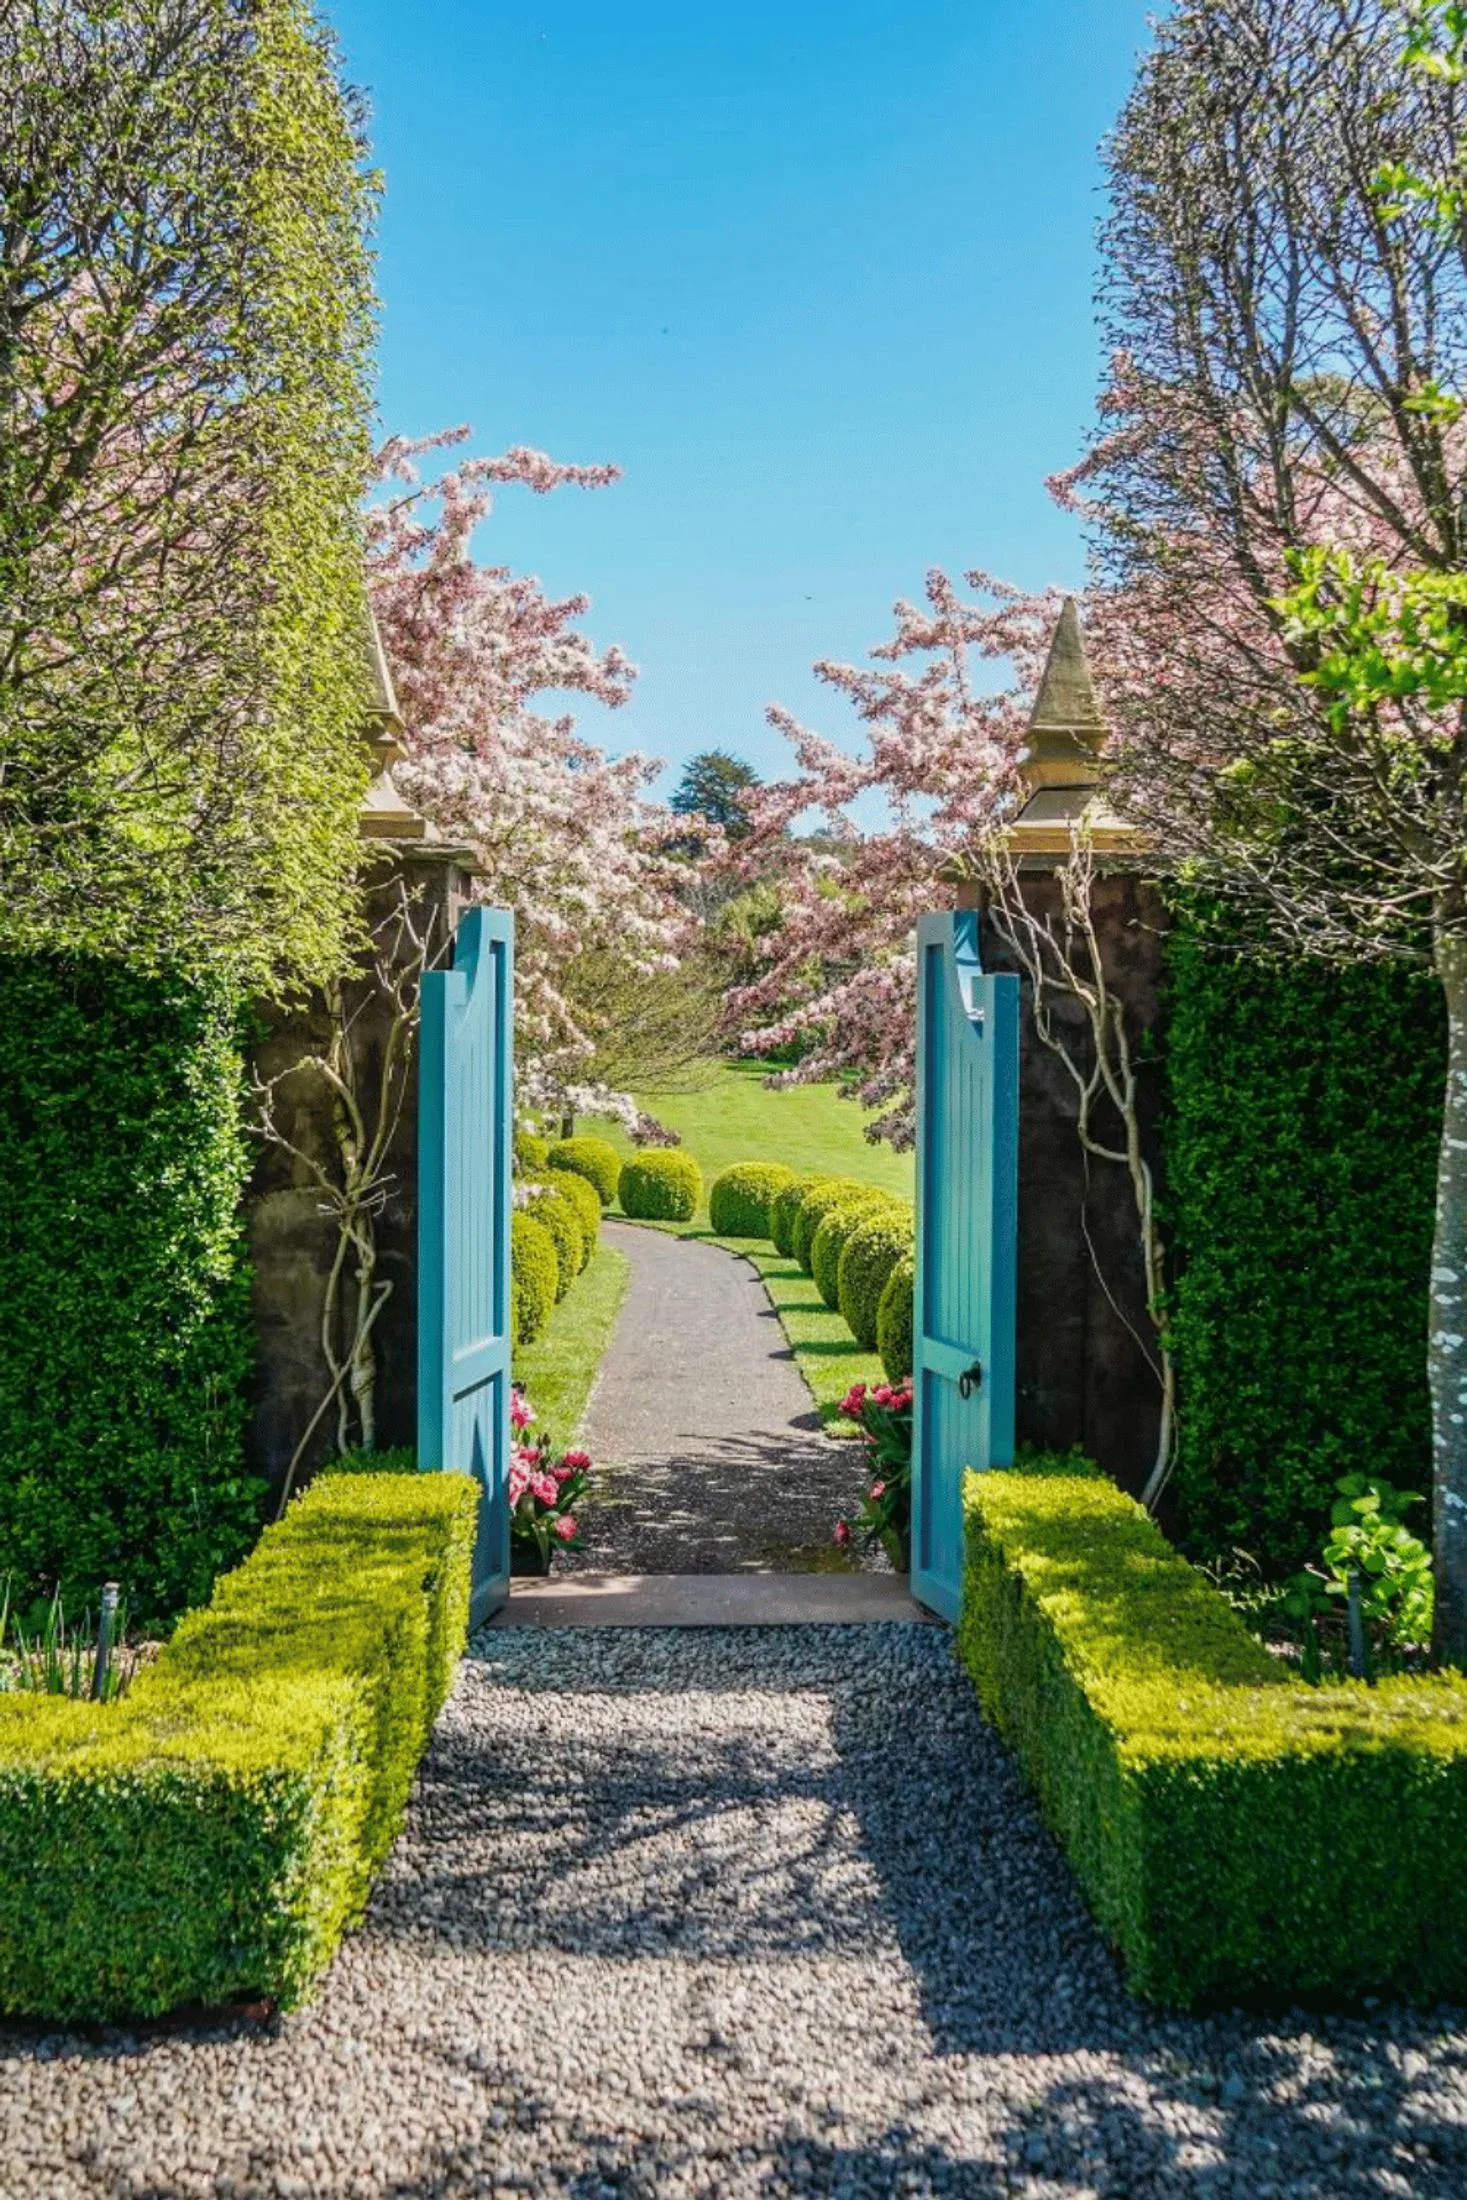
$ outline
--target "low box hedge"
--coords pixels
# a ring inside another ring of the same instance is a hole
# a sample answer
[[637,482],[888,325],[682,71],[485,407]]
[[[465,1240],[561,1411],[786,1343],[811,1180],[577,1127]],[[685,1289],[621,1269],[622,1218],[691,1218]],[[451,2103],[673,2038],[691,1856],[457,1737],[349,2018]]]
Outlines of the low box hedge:
[[987,1714],[1012,1746],[1136,1992],[1181,2007],[1228,2001],[1355,2001],[1366,1994],[1461,1998],[1467,1983],[1467,1681],[1458,1674],[1313,1688],[1270,1655],[1202,1576],[1177,1556],[1139,1506],[1104,1479],[1064,1465],[967,1477],[967,1574],[958,1644]]
[[238,1569],[218,1581],[210,1605],[190,1615],[126,1697],[111,1706],[20,1693],[0,1696],[0,2011],[63,2021],[153,2016],[181,2006],[266,1996],[296,2005],[364,1907],[373,1874],[399,1828],[415,1769],[465,1643],[478,1488],[467,1477],[430,1474],[321,1477]]

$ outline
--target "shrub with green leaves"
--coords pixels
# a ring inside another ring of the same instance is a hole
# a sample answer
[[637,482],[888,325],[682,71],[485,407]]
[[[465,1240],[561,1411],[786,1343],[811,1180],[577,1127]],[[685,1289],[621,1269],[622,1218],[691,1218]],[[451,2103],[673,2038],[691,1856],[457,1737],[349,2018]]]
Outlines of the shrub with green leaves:
[[787,1258],[793,1257],[793,1233],[797,1214],[806,1194],[817,1186],[834,1181],[830,1176],[817,1172],[796,1175],[772,1200],[770,1210],[770,1236],[777,1250]]
[[853,1195],[870,1189],[857,1180],[846,1178],[829,1178],[812,1186],[798,1203],[790,1233],[792,1254],[806,1274],[812,1273],[812,1252],[815,1235],[828,1212]]
[[515,1173],[535,1179],[546,1170],[550,1151],[550,1140],[519,1129],[515,1134],[513,1147]]
[[794,1172],[780,1163],[747,1162],[731,1166],[714,1179],[709,1196],[710,1226],[717,1235],[757,1239],[771,1238],[773,1204],[776,1197],[795,1181]]
[[827,1210],[811,1242],[810,1270],[824,1303],[834,1312],[839,1306],[839,1264],[847,1242],[860,1223],[877,1214],[889,1214],[900,1211],[898,1204],[890,1195],[876,1189],[862,1188]]
[[1181,1391],[1175,1488],[1186,1549],[1211,1559],[1243,1547],[1277,1581],[1316,1555],[1339,1477],[1362,1467],[1404,1487],[1422,1487],[1431,1467],[1426,1345],[1435,1170],[1446,1062],[1441,987],[1431,977],[1392,966],[1337,968],[1310,959],[1262,963],[1225,951],[1230,930],[1219,912],[1183,906],[1168,942],[1166,1178],[1178,1264],[1170,1325]]
[[227,983],[139,973],[111,960],[0,956],[0,1309],[0,1578],[9,1577],[18,1614],[60,1589],[68,1611],[96,1605],[105,1581],[120,1583],[135,1622],[148,1627],[207,1597],[216,1573],[237,1562],[257,1534],[263,1485],[245,1473],[244,1438],[255,1347],[239,1207],[251,1160],[242,1127],[238,998]]
[[676,1150],[655,1150],[628,1161],[620,1170],[619,1195],[623,1212],[635,1219],[681,1222],[692,1220],[702,1196],[702,1176],[697,1164],[689,1154]]
[[877,1314],[876,1347],[889,1381],[898,1383],[914,1371],[914,1325],[915,1259],[910,1253],[897,1261],[882,1291]]
[[1035,1460],[1024,1470],[970,1474],[966,1480],[967,1566],[958,1644],[986,1713],[1011,1745],[1137,1993],[1181,2006],[1244,1998],[1355,2000],[1366,1994],[1459,1998],[1467,1989],[1467,1883],[1456,1866],[1467,1838],[1467,1679],[1456,1673],[1313,1688],[1268,1653],[1207,1581],[1173,1551],[1141,1508],[1098,1474],[1076,1474],[1072,1462]]
[[596,1189],[603,1208],[609,1207],[616,1198],[622,1159],[608,1140],[588,1135],[556,1141],[550,1146],[547,1162],[548,1169],[570,1172],[581,1177]]
[[528,1175],[524,1180],[529,1185],[548,1187],[570,1204],[580,1226],[582,1237],[582,1270],[588,1264],[598,1242],[603,1211],[600,1195],[586,1178],[570,1170],[551,1171],[547,1169],[542,1173]]
[[586,1263],[586,1242],[577,1211],[570,1202],[552,1189],[532,1187],[528,1205],[522,1210],[548,1232],[554,1244],[557,1262],[556,1300],[563,1299]]
[[530,1213],[518,1210],[511,1216],[511,1257],[513,1340],[516,1345],[530,1344],[541,1334],[559,1296],[559,1263],[555,1242],[547,1228]]
[[895,1204],[890,1212],[876,1210],[859,1220],[846,1238],[838,1260],[837,1291],[839,1310],[857,1341],[867,1350],[878,1349],[878,1316],[884,1291],[898,1263],[913,1252],[914,1222],[910,1209]]
[[1381,1478],[1356,1473],[1339,1479],[1321,1566],[1302,1570],[1285,1583],[1277,1613],[1300,1629],[1303,1675],[1317,1681],[1327,1658],[1340,1674],[1352,1669],[1353,1651],[1348,1639],[1349,1611],[1353,1580],[1362,1638],[1363,1667],[1355,1663],[1356,1677],[1373,1677],[1378,1669],[1402,1663],[1402,1654],[1431,1644],[1434,1608],[1434,1581],[1430,1548],[1405,1525],[1407,1512],[1424,1501],[1418,1494],[1401,1491]]
[[190,1617],[118,1704],[0,1695],[0,2011],[10,2016],[77,2022],[153,2016],[181,2006],[269,1996],[296,2006],[364,1908],[375,1872],[400,1826],[414,1773],[464,1646],[480,1492],[467,1476],[325,1476],[295,1503],[241,1568],[218,1581],[211,1604]]

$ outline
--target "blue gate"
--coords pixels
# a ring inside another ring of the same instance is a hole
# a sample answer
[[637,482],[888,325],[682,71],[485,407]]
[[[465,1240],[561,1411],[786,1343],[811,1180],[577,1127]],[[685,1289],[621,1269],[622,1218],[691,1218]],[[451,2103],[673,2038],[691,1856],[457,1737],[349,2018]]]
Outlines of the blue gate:
[[421,1470],[454,1470],[475,1476],[484,1492],[474,1567],[471,1624],[477,1626],[507,1599],[509,1582],[508,1472],[511,1364],[510,1251],[512,1128],[513,920],[508,913],[473,907],[458,923],[452,969],[425,973],[422,985],[420,1047],[418,1327],[418,1459]]
[[918,930],[917,1085],[917,1237],[914,1342],[913,1595],[951,1621],[959,1614],[963,1564],[962,1477],[965,1469],[1010,1464],[1013,1456],[1016,1316],[1019,979],[982,973],[975,911],[924,916]]

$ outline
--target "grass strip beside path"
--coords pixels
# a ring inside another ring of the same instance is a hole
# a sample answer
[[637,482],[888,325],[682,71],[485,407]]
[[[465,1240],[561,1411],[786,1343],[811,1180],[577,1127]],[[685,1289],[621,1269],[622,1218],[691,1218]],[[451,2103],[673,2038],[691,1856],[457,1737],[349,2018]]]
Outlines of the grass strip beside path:
[[628,1287],[631,1266],[624,1254],[602,1241],[566,1297],[557,1304],[541,1336],[514,1354],[514,1379],[533,1405],[539,1424],[548,1431],[557,1449],[571,1445],[579,1433],[594,1382],[610,1340]]
[[767,1241],[715,1239],[750,1261],[760,1275],[792,1349],[801,1374],[816,1401],[823,1424],[848,1434],[854,1426],[839,1413],[840,1402],[854,1382],[861,1381],[874,1385],[887,1379],[879,1355],[860,1347],[842,1316],[826,1306],[812,1277],[806,1275],[795,1260],[780,1253]]

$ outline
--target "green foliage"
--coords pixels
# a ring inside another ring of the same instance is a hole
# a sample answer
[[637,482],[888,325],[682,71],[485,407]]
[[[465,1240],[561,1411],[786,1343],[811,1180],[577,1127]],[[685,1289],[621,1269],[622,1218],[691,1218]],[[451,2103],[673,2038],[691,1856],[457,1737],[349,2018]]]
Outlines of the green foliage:
[[797,1173],[770,1203],[770,1235],[777,1250],[787,1257],[793,1257],[793,1235],[796,1218],[805,1195],[817,1186],[835,1181],[832,1177],[816,1172]]
[[548,1157],[548,1168],[578,1175],[595,1187],[603,1208],[610,1206],[616,1196],[622,1162],[616,1148],[604,1139],[591,1134],[557,1141],[551,1145]]
[[265,992],[289,978],[324,980],[340,967],[356,914],[357,810],[368,772],[357,735],[365,696],[361,502],[370,463],[374,317],[368,237],[374,198],[330,38],[303,0],[129,1],[129,6],[11,9],[0,20],[0,173],[25,176],[24,212],[6,244],[6,339],[0,350],[0,946],[9,951],[120,954],[148,967],[190,959]]
[[629,1280],[630,1266],[624,1255],[608,1244],[596,1246],[589,1268],[574,1291],[555,1308],[545,1329],[535,1343],[517,1347],[514,1354],[514,1380],[533,1402],[538,1422],[549,1430],[553,1440],[562,1450],[573,1442],[579,1432],[592,1387],[613,1334]]
[[813,1273],[812,1258],[815,1235],[828,1212],[847,1201],[852,1195],[870,1189],[852,1178],[830,1178],[813,1184],[799,1202],[790,1231],[792,1255],[807,1274]]
[[1458,1674],[1312,1689],[1266,1652],[1206,1581],[1174,1553],[1141,1508],[1098,1474],[1074,1474],[1068,1461],[1032,1460],[1024,1470],[967,1477],[967,1570],[958,1644],[985,1710],[1014,1750],[1136,1992],[1181,2006],[1241,1998],[1459,1997],[1467,1987],[1467,1886],[1456,1867],[1467,1832],[1467,1681]]
[[709,1194],[710,1227],[717,1235],[760,1239],[772,1237],[772,1206],[777,1197],[796,1182],[794,1172],[782,1164],[753,1162],[738,1164],[722,1172],[715,1180]]
[[551,1189],[537,1190],[524,1211],[547,1231],[554,1244],[557,1261],[556,1299],[563,1298],[586,1264],[587,1244],[578,1213],[572,1203]]
[[534,1178],[542,1174],[548,1165],[551,1141],[526,1131],[516,1131],[514,1138],[514,1165],[516,1173]]
[[10,1576],[18,1612],[60,1588],[69,1609],[96,1606],[105,1581],[118,1581],[136,1621],[151,1626],[207,1596],[216,1573],[237,1561],[255,1537],[263,1485],[245,1475],[242,1450],[254,1340],[238,1208],[250,1164],[240,1120],[241,1073],[236,996],[227,984],[140,973],[108,960],[0,957],[0,1307],[4,1308],[4,1349],[0,1353],[0,1576]]
[[636,1219],[682,1222],[691,1220],[702,1197],[702,1175],[691,1156],[678,1150],[655,1150],[625,1163],[620,1171],[619,1196],[623,1212]]
[[155,2015],[181,2005],[273,1996],[288,2007],[299,2003],[365,1905],[372,1877],[400,1826],[414,1772],[464,1645],[479,1490],[467,1477],[435,1475],[323,1477],[266,1534],[246,1564],[219,1582],[210,1606],[192,1614],[119,1705],[0,1696],[0,2010],[68,2022]]
[[701,753],[689,759],[668,806],[678,815],[701,818],[720,828],[732,839],[746,837],[748,830],[746,804],[749,791],[759,784],[757,773],[746,762],[721,749]]
[[914,1310],[915,1264],[912,1255],[905,1255],[896,1263],[882,1292],[878,1308],[876,1345],[889,1381],[897,1382],[912,1374],[914,1366]]
[[1338,1477],[1368,1464],[1371,1472],[1410,1486],[1426,1472],[1429,1453],[1426,1336],[1435,1162],[1442,1112],[1445,1051],[1441,989],[1432,979],[1396,968],[1244,961],[1208,943],[1225,920],[1207,908],[1181,911],[1168,944],[1170,995],[1166,1161],[1173,1236],[1181,1269],[1171,1315],[1181,1403],[1175,1489],[1187,1548],[1206,1558],[1244,1547],[1278,1580],[1314,1555]]
[[846,1243],[860,1224],[878,1214],[889,1214],[898,1211],[888,1195],[866,1186],[853,1191],[844,1199],[827,1209],[810,1242],[810,1271],[825,1304],[833,1310],[839,1309],[839,1267]]
[[594,1185],[585,1177],[572,1170],[561,1169],[552,1173],[548,1169],[542,1174],[528,1174],[525,1180],[528,1184],[548,1186],[570,1205],[580,1226],[583,1247],[582,1268],[587,1265],[598,1240],[603,1211],[601,1199]]
[[531,1343],[540,1335],[560,1294],[559,1261],[555,1242],[548,1229],[530,1213],[517,1210],[511,1217],[511,1253],[513,1340],[516,1345]]
[[[1365,1635],[1365,1678],[1396,1661],[1396,1652],[1429,1644],[1432,1632],[1434,1593],[1431,1551],[1404,1524],[1406,1512],[1423,1500],[1380,1479],[1358,1474],[1339,1479],[1329,1535],[1323,1550],[1324,1572],[1305,1568],[1286,1583],[1280,1607],[1283,1617],[1301,1627],[1303,1642],[1302,1670],[1307,1679],[1318,1680],[1331,1646],[1320,1638],[1320,1623],[1339,1622],[1348,1612],[1351,1581],[1355,1579],[1360,1619]],[[1330,1664],[1342,1674],[1350,1669],[1348,1639],[1335,1648]],[[1329,1633],[1344,1634],[1338,1623]]]
[[860,1220],[847,1236],[839,1257],[837,1299],[840,1311],[856,1339],[867,1350],[878,1348],[878,1318],[883,1294],[893,1272],[902,1259],[911,1255],[914,1237],[914,1222],[910,1211],[892,1205],[891,1212],[875,1210]]

